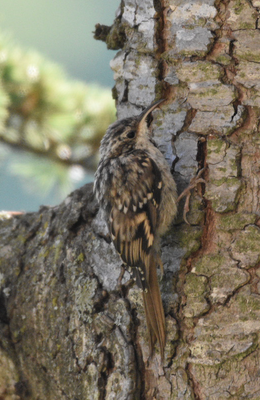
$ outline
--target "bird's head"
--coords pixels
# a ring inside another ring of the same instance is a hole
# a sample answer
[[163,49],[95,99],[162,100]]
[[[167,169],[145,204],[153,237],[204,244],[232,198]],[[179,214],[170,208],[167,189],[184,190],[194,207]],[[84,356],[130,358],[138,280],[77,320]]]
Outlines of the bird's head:
[[118,157],[124,153],[130,152],[136,148],[145,147],[145,143],[150,140],[149,127],[151,123],[152,119],[151,112],[156,108],[164,101],[164,99],[156,102],[152,104],[141,113],[140,115],[120,120],[110,125],[105,134],[101,142],[100,151],[101,157],[114,158]]

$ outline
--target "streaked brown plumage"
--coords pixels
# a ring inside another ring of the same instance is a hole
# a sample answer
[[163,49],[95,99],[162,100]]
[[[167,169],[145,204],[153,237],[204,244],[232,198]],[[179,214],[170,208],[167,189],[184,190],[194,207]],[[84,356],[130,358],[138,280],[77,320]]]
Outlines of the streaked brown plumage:
[[177,211],[177,201],[176,186],[167,163],[164,157],[151,138],[149,127],[151,120],[151,113],[162,101],[153,104],[137,116],[118,121],[110,126],[102,140],[100,148],[101,158],[95,177],[94,189],[98,202],[104,211],[112,240],[124,263],[134,279],[143,292],[144,304],[149,335],[150,348],[151,354],[157,338],[162,358],[165,345],[165,319],[157,276],[157,267],[162,265],[159,254],[160,236],[167,230]]

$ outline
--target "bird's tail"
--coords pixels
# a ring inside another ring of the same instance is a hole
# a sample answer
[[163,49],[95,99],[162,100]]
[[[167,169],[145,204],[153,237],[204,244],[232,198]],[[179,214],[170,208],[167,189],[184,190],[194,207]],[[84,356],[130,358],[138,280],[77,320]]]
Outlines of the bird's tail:
[[149,270],[149,274],[147,274],[147,291],[143,292],[144,305],[146,317],[149,339],[150,355],[153,355],[154,346],[157,339],[159,344],[161,357],[163,361],[164,354],[164,350],[166,338],[165,327],[165,317],[162,302],[158,281],[157,274],[157,264],[156,259],[159,257],[151,257],[150,260]]

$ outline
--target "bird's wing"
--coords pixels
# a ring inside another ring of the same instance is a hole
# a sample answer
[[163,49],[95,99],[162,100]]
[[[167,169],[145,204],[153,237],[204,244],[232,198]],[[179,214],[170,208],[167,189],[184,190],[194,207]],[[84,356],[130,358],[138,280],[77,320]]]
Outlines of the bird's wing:
[[116,248],[122,259],[128,266],[139,287],[143,289],[147,289],[147,283],[151,253],[152,247],[154,243],[156,230],[158,219],[158,209],[161,199],[161,193],[162,185],[161,174],[155,162],[144,152],[138,151],[122,158],[116,170],[120,177],[114,176],[112,180],[111,193],[112,204],[109,223],[111,237]]
[[[116,174],[122,174],[114,177],[114,182],[111,186],[112,193],[110,195],[113,199],[110,216],[110,231],[113,242],[122,259],[128,266],[130,270],[129,272],[136,281],[137,285],[143,290],[143,295],[149,338],[150,352],[152,353],[156,339],[158,340],[162,359],[165,343],[165,319],[161,296],[157,278],[157,266],[161,263],[160,259],[153,246],[155,239],[158,220],[158,210],[161,200],[161,192],[163,183],[161,179],[161,174],[155,162],[144,153],[139,152],[127,157],[122,158],[121,165],[114,169]],[[116,182],[122,182],[122,184],[116,186]]]

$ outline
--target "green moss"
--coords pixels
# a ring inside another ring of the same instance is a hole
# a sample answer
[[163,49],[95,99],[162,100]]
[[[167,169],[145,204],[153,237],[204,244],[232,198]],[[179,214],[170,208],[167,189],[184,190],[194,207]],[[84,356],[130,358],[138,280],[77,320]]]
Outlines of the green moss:
[[183,288],[184,292],[187,297],[186,301],[186,305],[184,306],[183,315],[189,320],[186,320],[186,324],[188,323],[190,326],[189,319],[195,317],[202,315],[209,310],[210,306],[208,302],[207,302],[204,295],[208,292],[207,287],[207,278],[203,276],[199,276],[193,273],[188,273],[185,278],[185,283]]
[[135,60],[135,62],[136,66],[140,66],[141,65],[142,55],[137,54]]
[[203,71],[207,78],[212,78],[212,72],[214,75],[214,79],[215,77],[219,78],[220,74],[220,72],[219,70],[215,65],[210,62],[209,62],[203,61],[205,62],[200,62],[199,61],[198,66],[201,72],[202,71]]
[[[259,318],[260,301],[259,296],[255,295],[255,296],[252,295],[250,296],[242,294],[237,295],[237,304],[239,308],[241,313],[245,314],[245,316],[246,320],[257,319]],[[258,312],[255,314],[254,310]]]
[[231,59],[231,57],[227,55],[220,55],[216,57],[216,62],[220,64],[227,65],[230,63]]
[[237,255],[237,253],[243,255],[243,257],[247,256],[248,260],[248,261],[252,264],[247,266],[253,266],[257,264],[260,260],[259,248],[260,238],[260,230],[257,226],[251,225],[250,225],[244,229],[246,230],[241,231],[234,243],[233,246],[233,250]]
[[225,183],[226,183],[229,188],[232,188],[236,186],[240,182],[239,179],[234,177],[235,178],[222,177],[224,178],[218,179],[211,179],[210,182],[215,185],[219,187]]
[[253,224],[254,224],[256,219],[256,215],[255,214],[235,213],[237,214],[222,215],[220,218],[219,225],[218,223],[218,228],[225,231],[239,230],[243,229],[246,225]]
[[[235,99],[236,94],[236,90],[235,87],[228,86],[221,83],[213,85],[209,85],[206,87],[200,87],[196,88],[190,92],[190,96],[194,97],[195,98],[208,100],[207,99],[215,98],[218,102],[224,98],[228,99],[230,103],[233,99]],[[211,111],[217,112],[219,112],[218,111],[217,107],[216,109]]]
[[186,250],[185,258],[186,258],[191,254],[199,249],[201,244],[200,240],[202,233],[202,229],[199,227],[194,227],[185,225],[180,231],[179,236],[180,242],[180,246]]
[[190,57],[195,56],[200,57],[204,57],[206,53],[206,50],[196,50],[194,49],[190,50],[186,50],[184,49],[178,52],[178,54],[179,56],[184,57]]
[[238,178],[232,177],[234,178],[228,178],[226,181],[228,187],[231,188],[235,187],[236,186],[240,186],[241,182]]
[[55,275],[51,280],[49,284],[50,287],[55,287],[57,283],[57,278]]
[[260,54],[248,52],[243,52],[245,53],[239,54],[239,58],[242,60],[244,60],[254,62],[260,62]]
[[27,240],[26,237],[25,237],[21,234],[17,236],[17,240],[24,244],[26,241]]
[[57,305],[58,299],[57,298],[53,298],[52,301],[53,308],[54,307],[58,306]]
[[85,260],[85,256],[84,253],[80,253],[76,260],[79,264],[80,263],[84,261]]
[[224,173],[227,171],[227,168],[223,167],[219,167],[218,170]]
[[244,30],[254,29],[253,24],[249,22],[241,22],[240,25],[240,29],[246,29]]
[[205,292],[205,288],[207,283],[207,279],[203,276],[199,276],[193,273],[190,273],[186,275],[185,280],[184,290],[186,295],[188,296],[195,297],[203,296]]
[[215,80],[220,78],[221,74],[220,67],[210,62],[206,61],[196,61],[198,62],[181,64],[177,70],[177,74],[179,79],[183,82],[199,82],[216,79]]
[[213,88],[208,88],[210,89],[199,91],[201,92],[196,92],[196,96],[200,97],[201,98],[210,97],[214,96],[218,94],[218,91],[217,90]]
[[237,15],[241,14],[242,10],[243,12],[244,7],[243,2],[240,0],[238,0],[233,9],[234,9],[235,14]]
[[16,343],[20,337],[21,335],[21,331],[19,330],[14,330],[12,333],[12,335],[14,343]]
[[44,258],[47,258],[48,257],[50,253],[50,249],[48,249],[47,247],[43,250],[45,250],[43,254],[42,253],[38,255],[41,256]]
[[25,325],[21,327],[20,332],[22,336],[26,331],[27,329],[27,326]]
[[160,56],[161,60],[165,61],[168,65],[172,65],[174,66],[178,65],[178,62],[172,55],[169,51],[167,51],[163,52]]
[[[251,336],[253,340],[253,341],[250,347],[248,348],[244,351],[232,357],[233,358],[240,361],[242,360],[258,348],[259,342],[258,344],[258,339],[256,334],[252,335]],[[237,339],[236,337],[235,339]]]
[[201,18],[203,17],[199,18],[200,19],[196,20],[196,25],[203,27],[206,25],[207,21],[207,19],[205,18]]
[[194,272],[195,270],[196,274],[203,275],[210,277],[215,271],[215,273],[219,270],[220,270],[222,266],[226,264],[226,258],[220,254],[216,254],[214,255],[206,255],[201,258],[200,259],[194,266]]
[[220,179],[210,179],[210,182],[216,186],[219,187],[225,183],[227,179],[228,178],[224,177]]
[[223,152],[226,148],[226,146],[225,142],[222,141],[224,140],[216,139],[211,139],[213,140],[209,140],[208,142],[207,151],[209,156],[213,151],[215,155]]

